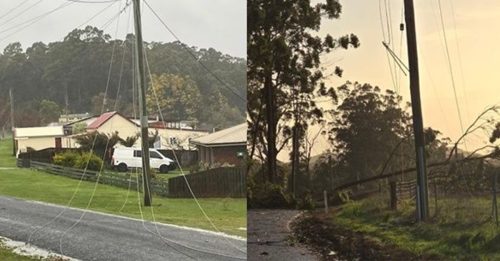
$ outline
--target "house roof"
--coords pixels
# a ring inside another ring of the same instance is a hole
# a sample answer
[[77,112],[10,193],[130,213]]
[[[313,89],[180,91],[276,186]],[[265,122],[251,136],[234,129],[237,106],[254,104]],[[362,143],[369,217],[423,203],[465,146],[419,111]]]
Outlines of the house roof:
[[126,117],[115,111],[111,111],[113,112],[108,112],[104,113],[98,117],[98,118],[88,125],[87,129],[97,129],[100,127],[115,115],[118,115],[123,118],[131,122],[132,124],[137,125],[137,124]]
[[16,128],[15,131],[15,137],[18,138],[23,138],[44,137],[51,137],[64,136],[63,127],[61,126],[51,126],[49,127],[38,127],[20,128]]
[[191,141],[192,144],[210,147],[211,146],[229,146],[242,145],[246,145],[247,137],[247,124],[243,123],[232,127],[215,132],[192,140]]
[[65,128],[67,126],[72,126],[82,122],[88,125],[96,120],[100,116],[92,116],[90,117],[84,118],[79,120],[64,124]]

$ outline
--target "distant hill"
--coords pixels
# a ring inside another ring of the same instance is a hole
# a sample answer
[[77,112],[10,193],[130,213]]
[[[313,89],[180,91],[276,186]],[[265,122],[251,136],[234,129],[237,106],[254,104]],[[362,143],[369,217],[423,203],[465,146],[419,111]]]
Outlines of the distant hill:
[[[6,47],[0,57],[0,118],[3,123],[9,113],[2,113],[8,105],[8,89],[13,88],[16,102],[16,120],[20,126],[36,125],[40,120],[40,103],[43,99],[55,102],[61,110],[67,108],[72,113],[81,113],[85,112],[98,113],[102,107],[103,94],[107,88],[106,108],[112,110],[116,102],[119,111],[129,115],[133,114],[132,102],[136,101],[132,86],[135,81],[132,72],[134,67],[133,58],[134,35],[130,34],[123,40],[111,39],[111,37],[94,27],[89,26],[82,30],[76,29],[70,32],[62,41],[47,43],[38,42],[25,49],[18,43],[12,43]],[[177,75],[193,81],[202,100],[186,110],[194,110],[195,120],[203,124],[221,128],[239,123],[244,120],[246,105],[246,60],[221,53],[214,49],[202,49],[187,46],[179,42],[161,43],[153,42],[144,44],[152,74],[158,75],[165,74]],[[113,62],[110,70],[111,57]]]

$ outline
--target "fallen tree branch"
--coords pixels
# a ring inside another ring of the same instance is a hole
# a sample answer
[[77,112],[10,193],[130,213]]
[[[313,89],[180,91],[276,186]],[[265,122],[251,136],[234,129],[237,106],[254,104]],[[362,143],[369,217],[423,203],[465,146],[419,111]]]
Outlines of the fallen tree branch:
[[[346,189],[350,187],[366,183],[377,180],[400,175],[407,172],[416,171],[416,167],[412,167],[386,174],[377,176],[370,177],[362,180],[347,183],[342,185],[335,188],[336,191]],[[480,160],[490,158],[500,158],[500,150],[496,149],[496,150],[488,154],[482,156],[476,157],[471,157],[460,160],[462,163],[476,160]],[[452,161],[448,159],[441,162],[432,163],[427,165],[428,168],[449,165]]]

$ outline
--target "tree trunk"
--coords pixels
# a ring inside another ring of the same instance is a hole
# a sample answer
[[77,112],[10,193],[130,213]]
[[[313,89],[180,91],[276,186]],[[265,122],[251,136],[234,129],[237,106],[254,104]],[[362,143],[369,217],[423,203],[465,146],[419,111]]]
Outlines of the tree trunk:
[[298,133],[297,118],[295,118],[295,124],[293,128],[292,139],[292,165],[291,180],[289,184],[290,184],[292,193],[295,198],[296,196],[296,181],[298,169],[299,159],[299,150]]
[[267,136],[268,148],[266,153],[267,161],[268,181],[274,184],[277,171],[276,160],[277,162],[276,143],[276,118],[275,113],[276,109],[275,92],[272,82],[272,71],[267,71],[265,77],[264,86],[266,94],[266,118],[268,127],[267,130]]

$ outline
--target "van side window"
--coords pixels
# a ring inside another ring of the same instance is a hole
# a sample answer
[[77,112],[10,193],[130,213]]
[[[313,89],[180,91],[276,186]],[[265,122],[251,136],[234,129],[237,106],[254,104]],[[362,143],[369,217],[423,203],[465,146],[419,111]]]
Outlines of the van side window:
[[142,151],[138,150],[134,150],[134,157],[142,157]]
[[150,153],[150,157],[153,158],[155,158],[162,159],[162,158],[157,152],[151,151]]

